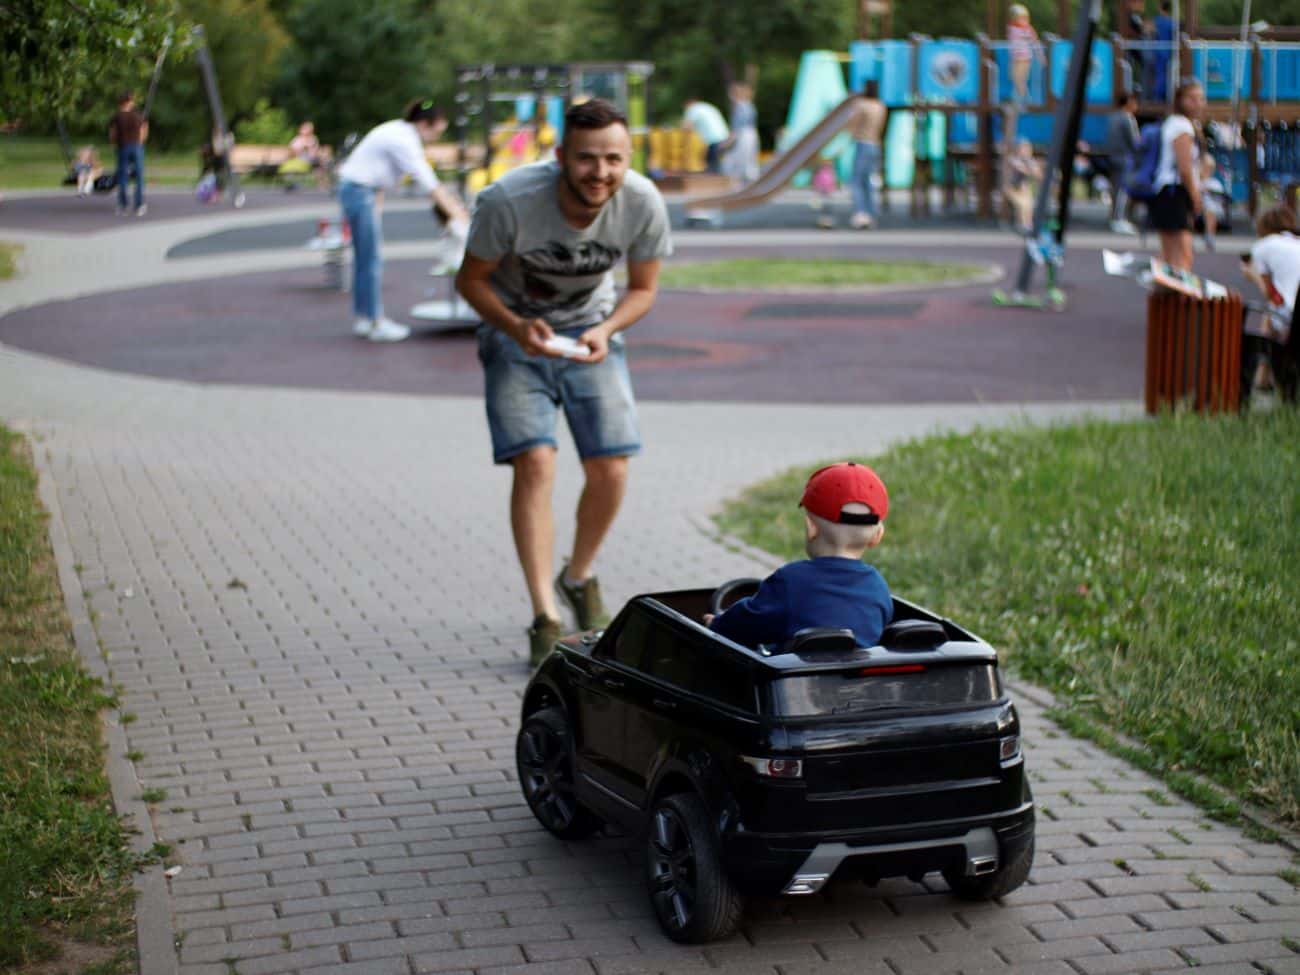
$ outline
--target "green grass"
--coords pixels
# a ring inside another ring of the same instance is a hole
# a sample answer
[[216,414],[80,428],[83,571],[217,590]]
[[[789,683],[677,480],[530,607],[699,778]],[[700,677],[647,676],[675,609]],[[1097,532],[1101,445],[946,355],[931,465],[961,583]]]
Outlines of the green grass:
[[[900,446],[871,461],[891,489],[888,535],[872,556],[896,593],[954,618],[996,645],[1014,671],[1053,690],[1080,723],[1098,723],[1138,741],[1172,790],[1215,806],[1195,777],[1203,775],[1239,798],[1264,805],[1292,824],[1300,823],[1300,614],[1295,575],[1300,542],[1300,496],[1294,474],[1300,467],[1300,412],[1284,410],[1242,418],[1175,415],[1121,425],[1097,422],[1047,429],[1026,428],[937,437]],[[802,524],[795,504],[810,469],[789,472],[753,488],[719,515],[721,529],[788,559],[802,555]],[[1237,812],[1230,804],[1218,803],[1217,814],[1229,819]]]
[[141,860],[129,850],[127,827],[114,811],[103,766],[100,712],[112,703],[99,683],[83,671],[72,643],[46,532],[46,516],[35,494],[36,481],[24,440],[0,426],[0,862],[0,969],[26,969],[67,949],[69,954],[105,972],[134,971],[131,877]]
[[21,245],[0,241],[0,281],[13,277],[17,270],[17,259],[22,250]]
[[[51,137],[0,135],[0,189],[26,189],[59,190],[68,171],[58,139]],[[160,151],[146,146],[145,171],[147,183],[165,185],[191,185],[198,181],[199,167],[197,149]],[[94,145],[106,171],[111,171],[115,165],[113,147],[101,136],[70,139],[74,151],[85,145]],[[61,187],[70,193],[75,187]]]
[[913,261],[868,261],[844,259],[743,258],[731,260],[706,261],[664,265],[660,275],[660,286],[668,289],[719,288],[758,290],[788,287],[861,287],[894,284],[925,285],[948,281],[970,280],[984,273],[986,266],[978,264]]

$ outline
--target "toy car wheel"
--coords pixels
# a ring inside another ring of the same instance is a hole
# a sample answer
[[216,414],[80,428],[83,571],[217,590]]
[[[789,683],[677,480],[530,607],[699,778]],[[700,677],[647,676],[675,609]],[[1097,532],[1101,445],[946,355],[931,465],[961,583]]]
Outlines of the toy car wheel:
[[735,930],[742,913],[743,901],[723,869],[716,839],[701,800],[689,792],[662,797],[655,805],[650,816],[646,846],[649,891],[655,913],[664,931],[675,941],[685,943],[702,943],[727,936]]
[[1020,887],[1028,878],[1034,855],[1034,843],[1032,837],[1017,855],[994,872],[985,876],[969,877],[955,869],[944,870],[943,875],[956,897],[966,900],[989,900],[1002,897]]
[[564,714],[559,708],[552,707],[535,712],[526,719],[517,737],[516,748],[517,773],[524,796],[535,817],[549,832],[563,839],[583,839],[600,828],[601,821],[575,799],[573,791],[573,768],[570,733]]

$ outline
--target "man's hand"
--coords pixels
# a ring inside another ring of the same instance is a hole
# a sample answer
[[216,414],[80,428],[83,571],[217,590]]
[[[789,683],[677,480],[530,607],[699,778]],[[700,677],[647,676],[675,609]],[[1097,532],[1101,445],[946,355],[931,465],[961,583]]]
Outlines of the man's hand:
[[574,358],[574,361],[589,364],[595,364],[601,362],[609,355],[609,334],[603,324],[588,329],[579,336],[578,341],[589,346],[590,352],[587,356]]
[[513,326],[506,330],[508,335],[515,340],[528,355],[533,356],[561,357],[561,354],[546,347],[545,343],[554,336],[554,332],[546,322],[538,317],[531,319],[519,319]]

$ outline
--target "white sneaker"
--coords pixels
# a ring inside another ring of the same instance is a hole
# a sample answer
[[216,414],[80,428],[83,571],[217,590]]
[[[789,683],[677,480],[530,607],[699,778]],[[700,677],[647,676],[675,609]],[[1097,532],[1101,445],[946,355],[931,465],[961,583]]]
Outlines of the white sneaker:
[[135,217],[144,217],[147,213],[147,204],[142,204],[136,208],[135,213]]
[[853,229],[870,229],[873,225],[873,220],[867,213],[854,213],[851,218],[850,224]]
[[362,317],[356,318],[352,327],[352,335],[363,338],[369,337],[374,327],[374,323],[370,318]]
[[407,338],[410,333],[410,328],[386,318],[382,318],[375,322],[368,336],[369,340],[373,342],[398,342]]
[[1112,232],[1125,235],[1134,236],[1138,235],[1138,229],[1132,222],[1122,219],[1110,221],[1109,227]]

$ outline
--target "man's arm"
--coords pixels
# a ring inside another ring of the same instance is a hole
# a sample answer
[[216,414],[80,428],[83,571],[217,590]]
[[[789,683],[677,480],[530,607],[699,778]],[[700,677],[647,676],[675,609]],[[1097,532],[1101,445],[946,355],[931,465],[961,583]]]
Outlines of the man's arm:
[[628,261],[628,279],[625,293],[611,313],[603,322],[587,330],[579,337],[579,341],[589,346],[591,354],[576,361],[599,363],[608,355],[609,341],[612,336],[636,323],[650,311],[657,295],[657,284],[661,261],[655,259],[647,261]]
[[546,322],[539,318],[527,319],[511,311],[492,288],[490,278],[500,261],[482,259],[466,253],[455,280],[456,290],[480,316],[485,323],[504,332],[517,342],[530,355],[544,355],[556,358],[559,354],[545,347],[545,342],[554,336],[554,332]]

